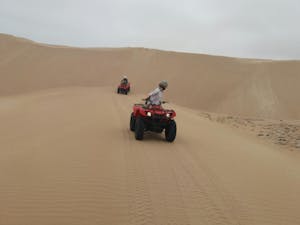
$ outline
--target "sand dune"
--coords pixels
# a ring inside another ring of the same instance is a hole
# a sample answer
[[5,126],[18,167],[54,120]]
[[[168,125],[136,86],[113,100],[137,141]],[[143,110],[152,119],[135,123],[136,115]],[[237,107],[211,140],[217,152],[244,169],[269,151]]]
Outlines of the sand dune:
[[300,61],[244,60],[233,58],[171,52],[137,48],[109,49],[83,49],[43,45],[5,35],[0,35],[0,44],[0,95],[6,95],[27,92],[49,88],[72,86],[114,86],[120,80],[121,74],[127,74],[134,85],[135,94],[149,92],[161,77],[170,81],[170,88],[167,95],[172,101],[190,108],[216,112],[257,118],[258,117],[277,119],[300,119],[299,89],[300,75]]
[[[43,45],[2,35],[0,41],[0,125],[0,225],[38,224],[126,224],[130,225],[151,224],[200,224],[293,225],[300,224],[300,175],[299,152],[287,150],[250,134],[243,126],[265,134],[270,132],[260,128],[270,120],[261,119],[255,124],[240,115],[249,116],[282,118],[292,132],[284,132],[297,140],[298,122],[285,120],[299,117],[298,105],[294,105],[299,92],[296,88],[298,62],[276,62],[234,59],[230,58],[183,54],[143,49],[83,49]],[[174,143],[165,142],[162,135],[146,134],[144,141],[136,141],[133,134],[129,129],[129,118],[132,105],[143,97],[145,92],[150,90],[163,74],[171,83],[166,96],[172,103],[165,106],[175,109],[177,113],[178,135]],[[128,96],[115,94],[115,85],[124,71],[129,74],[133,84],[133,91]],[[279,85],[283,82],[280,71],[286,71],[286,85]],[[274,120],[270,129],[276,131],[278,121]],[[236,116],[224,116],[216,112],[225,112]],[[210,109],[215,113],[202,111]]]
[[114,90],[110,87],[101,88],[73,88],[53,89],[30,94],[3,98],[0,111],[1,125],[1,153],[0,224],[162,224],[299,224],[300,218],[298,211],[300,203],[299,157],[289,152],[284,152],[274,149],[239,131],[218,123],[214,123],[201,116],[197,112],[175,105],[170,105],[178,111],[179,136],[173,144],[166,143],[160,135],[146,135],[144,142],[137,142],[128,128],[129,114],[132,104],[138,100],[139,96],[130,97],[112,94]]

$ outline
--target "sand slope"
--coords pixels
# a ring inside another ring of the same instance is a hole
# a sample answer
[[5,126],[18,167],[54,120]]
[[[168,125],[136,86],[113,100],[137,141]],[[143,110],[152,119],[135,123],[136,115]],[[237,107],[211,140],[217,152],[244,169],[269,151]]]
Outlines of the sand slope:
[[300,217],[298,211],[300,204],[300,170],[299,157],[291,152],[276,150],[237,130],[208,120],[195,111],[175,105],[170,105],[177,109],[178,137],[174,143],[166,143],[161,135],[146,135],[144,142],[137,142],[128,127],[131,107],[141,96],[126,96],[114,94],[111,86],[102,88],[72,88],[54,89],[18,96],[2,97],[0,106],[0,161],[0,224],[134,224],[300,224]]
[[232,58],[170,52],[137,48],[109,49],[102,48],[94,49],[85,49],[43,45],[5,35],[0,35],[0,95],[6,95],[56,87],[61,87],[77,85],[82,86],[101,86],[110,85],[115,86],[122,74],[127,74],[133,84],[136,93],[148,93],[157,83],[162,78],[170,81],[170,88],[167,95],[174,102],[188,107],[221,113],[252,117],[260,117],[278,119],[300,119],[299,89],[300,75],[300,61],[280,61],[244,60]]
[[[139,225],[143,224],[180,225],[218,224],[261,225],[300,225],[300,157],[298,151],[288,151],[270,144],[240,128],[242,123],[255,129],[253,121],[239,116],[291,119],[300,119],[299,96],[299,79],[300,63],[296,61],[268,61],[239,59],[141,49],[85,49],[43,45],[26,40],[0,34],[0,212],[0,225],[31,225],[56,224],[77,225],[106,224]],[[165,143],[163,135],[146,134],[144,141],[136,141],[133,134],[129,129],[129,118],[132,105],[140,100],[162,77],[170,81],[170,87],[165,96],[172,104],[165,106],[174,108],[177,113],[178,135],[174,143]],[[289,121],[282,129],[281,124],[267,127],[260,119],[263,128],[256,124],[260,133],[277,136],[276,130],[278,126],[295,142],[299,138],[299,122]],[[116,85],[124,72],[128,75],[133,85],[132,92],[128,96],[116,94]],[[216,114],[221,112],[235,115],[227,116]],[[231,125],[240,125],[239,130]],[[287,127],[294,132],[287,132]]]

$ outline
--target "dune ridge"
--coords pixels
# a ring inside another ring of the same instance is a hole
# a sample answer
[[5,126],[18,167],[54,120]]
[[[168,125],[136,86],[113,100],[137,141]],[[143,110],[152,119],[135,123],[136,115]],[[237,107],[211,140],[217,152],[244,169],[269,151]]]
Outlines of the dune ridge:
[[299,93],[298,89],[300,65],[300,61],[280,61],[249,59],[244,59],[172,52],[138,48],[107,49],[103,48],[87,49],[67,47],[62,48],[49,46],[5,35],[0,35],[0,77],[1,81],[0,88],[0,95],[8,95],[50,88],[73,86],[116,86],[120,79],[122,74],[126,74],[132,83],[135,93],[148,93],[157,83],[161,79],[167,79],[170,83],[170,87],[166,95],[171,101],[181,105],[196,109],[220,113],[258,118],[283,119],[300,119],[300,106],[298,102]]

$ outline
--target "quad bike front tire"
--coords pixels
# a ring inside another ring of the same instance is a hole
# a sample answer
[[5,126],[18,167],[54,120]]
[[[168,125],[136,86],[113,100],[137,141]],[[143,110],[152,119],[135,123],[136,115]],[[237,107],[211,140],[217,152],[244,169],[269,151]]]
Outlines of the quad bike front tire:
[[171,120],[167,127],[165,129],[165,137],[166,141],[171,142],[173,142],[174,141],[176,137],[177,129],[176,122],[173,120]]
[[135,123],[135,139],[138,140],[142,140],[144,136],[144,132],[145,126],[143,119],[141,117],[137,117]]
[[130,122],[130,129],[131,131],[135,131],[135,124],[136,120],[133,114],[134,113],[131,113]]

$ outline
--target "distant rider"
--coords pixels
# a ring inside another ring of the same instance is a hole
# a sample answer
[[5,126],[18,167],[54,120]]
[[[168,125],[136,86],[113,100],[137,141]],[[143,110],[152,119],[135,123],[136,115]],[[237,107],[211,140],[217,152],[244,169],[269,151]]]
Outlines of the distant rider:
[[121,81],[121,84],[127,85],[128,84],[128,80],[127,76],[124,75]]
[[146,99],[146,104],[149,105],[161,105],[161,103],[165,103],[162,100],[163,92],[168,86],[168,82],[164,80],[160,82],[157,88],[150,93]]

